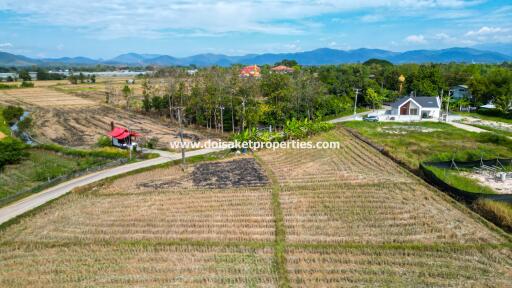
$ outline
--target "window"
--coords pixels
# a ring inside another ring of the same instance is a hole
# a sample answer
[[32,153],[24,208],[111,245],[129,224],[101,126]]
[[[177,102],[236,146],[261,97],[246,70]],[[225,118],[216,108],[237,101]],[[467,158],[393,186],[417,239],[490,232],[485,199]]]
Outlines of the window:
[[411,108],[410,111],[410,115],[418,115],[418,109],[416,108]]

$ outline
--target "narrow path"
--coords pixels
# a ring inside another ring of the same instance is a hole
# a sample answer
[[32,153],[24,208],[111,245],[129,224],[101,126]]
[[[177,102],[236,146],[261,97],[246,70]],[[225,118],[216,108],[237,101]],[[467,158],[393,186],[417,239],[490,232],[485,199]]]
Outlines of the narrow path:
[[[161,155],[157,158],[120,166],[90,174],[67,181],[60,184],[37,193],[13,203],[0,209],[0,224],[4,223],[12,219],[46,203],[63,195],[78,187],[86,185],[114,176],[126,173],[132,171],[157,165],[180,159],[182,154],[155,150],[151,151]],[[223,150],[219,149],[206,148],[204,149],[187,152],[185,156],[186,158],[210,153]]]
[[276,268],[278,279],[278,287],[286,288],[291,287],[286,262],[286,230],[284,222],[284,215],[281,206],[280,196],[281,190],[281,186],[277,178],[271,168],[255,153],[255,158],[266,172],[270,179],[272,192],[272,207],[275,225],[275,238],[274,255]]

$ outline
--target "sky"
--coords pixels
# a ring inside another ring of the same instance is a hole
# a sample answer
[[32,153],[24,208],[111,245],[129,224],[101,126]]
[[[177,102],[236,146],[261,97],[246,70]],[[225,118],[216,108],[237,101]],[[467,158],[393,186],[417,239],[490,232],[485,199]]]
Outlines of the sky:
[[302,0],[251,0],[222,1],[180,0],[172,1],[138,0],[125,1],[113,0],[74,1],[70,0],[0,0],[0,51],[40,58],[84,56],[94,58],[108,59],[123,53],[132,52],[154,54],[163,54],[181,57],[204,53],[239,55],[255,53],[273,53],[306,51],[324,47],[346,50],[361,48],[375,48],[397,51],[421,49],[438,49],[452,47],[468,47],[484,43],[512,43],[512,1],[458,0],[437,1],[433,0],[417,0],[391,1],[369,0],[352,1]]

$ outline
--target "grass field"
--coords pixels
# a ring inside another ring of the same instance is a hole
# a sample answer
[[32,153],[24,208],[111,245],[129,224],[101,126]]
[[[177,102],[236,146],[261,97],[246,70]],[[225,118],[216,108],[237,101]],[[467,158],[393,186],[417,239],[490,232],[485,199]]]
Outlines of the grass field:
[[[89,190],[75,191],[2,228],[0,234],[0,287],[42,286],[247,287],[374,287],[378,286],[411,287],[449,286],[506,287],[512,280],[512,258],[509,239],[505,234],[441,193],[431,188],[386,158],[340,129],[317,136],[314,140],[340,140],[343,148],[334,150],[282,150],[257,152],[255,163],[250,156],[231,158],[215,162],[196,163],[183,171],[174,165],[106,182]],[[248,173],[232,173],[228,171],[249,167]]]
[[512,157],[512,145],[493,143],[491,139],[486,135],[467,131],[457,128],[445,123],[428,122],[414,123],[392,123],[388,122],[374,123],[358,121],[343,123],[344,126],[355,130],[365,137],[377,144],[382,146],[393,155],[413,169],[418,169],[420,162],[432,160],[450,160],[454,158],[461,161],[468,160],[475,160],[484,157],[484,159],[491,159],[497,157]]
[[462,112],[457,112],[458,115],[472,117],[481,119],[486,120],[500,122],[511,124],[512,124],[512,119],[510,119],[499,117],[484,115],[478,113]]
[[6,198],[20,191],[33,188],[51,179],[93,166],[103,164],[112,160],[96,157],[74,157],[42,149],[28,149],[29,157],[18,164],[8,165],[0,172],[0,204]]

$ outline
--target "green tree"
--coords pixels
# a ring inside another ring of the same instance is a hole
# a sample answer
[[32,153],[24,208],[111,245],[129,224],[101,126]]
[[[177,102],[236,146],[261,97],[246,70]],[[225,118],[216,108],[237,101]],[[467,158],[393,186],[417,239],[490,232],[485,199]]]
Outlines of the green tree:
[[367,102],[372,104],[373,109],[380,108],[384,99],[384,98],[373,89],[372,88],[368,88],[366,91],[365,95],[365,99]]
[[22,116],[24,111],[22,107],[9,105],[2,111],[2,115],[5,120],[9,123],[11,123],[11,124],[15,122]]
[[30,75],[28,71],[27,70],[23,70],[19,72],[19,78],[23,80],[24,81],[30,81],[32,80]]
[[25,151],[26,147],[24,143],[17,139],[13,138],[7,138],[0,142],[0,169],[2,169],[5,165],[18,163],[19,162],[28,156],[28,152]]

